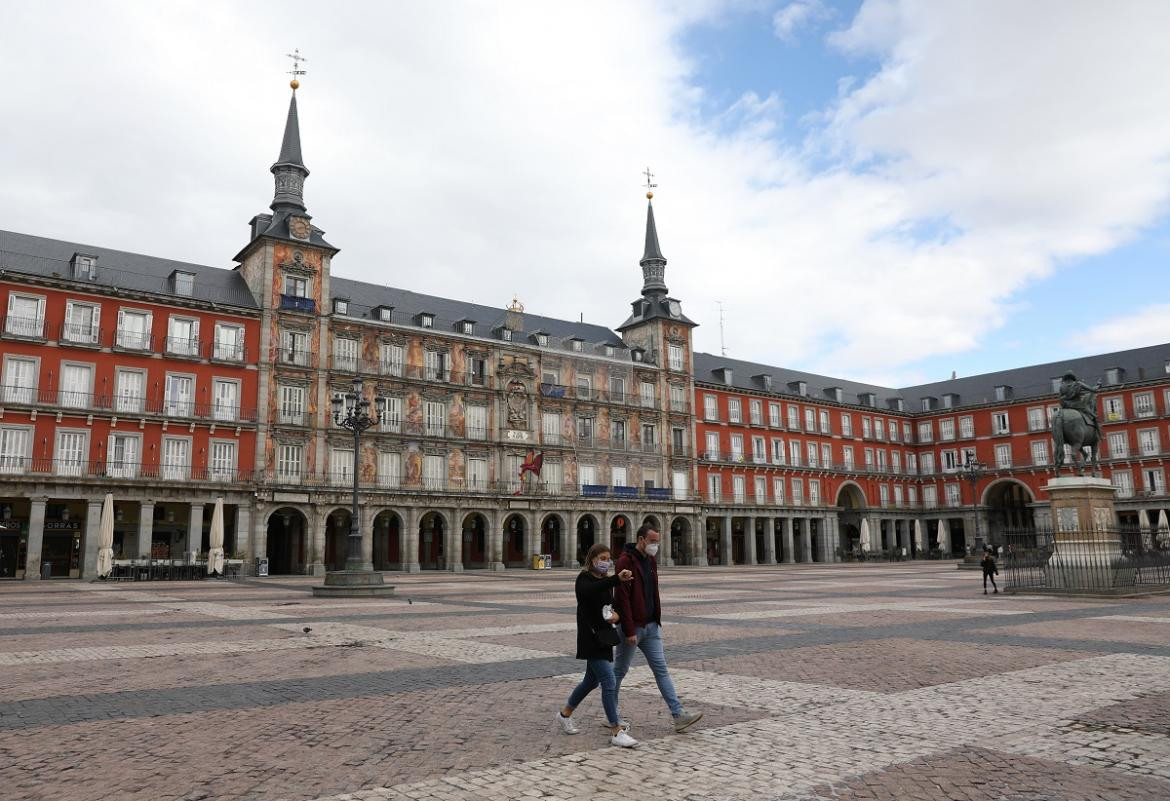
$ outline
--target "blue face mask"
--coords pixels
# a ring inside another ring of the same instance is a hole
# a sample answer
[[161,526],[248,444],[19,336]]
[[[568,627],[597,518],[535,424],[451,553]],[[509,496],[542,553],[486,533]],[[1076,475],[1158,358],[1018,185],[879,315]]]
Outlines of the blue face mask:
[[594,566],[594,571],[602,575],[607,574],[612,566],[612,561],[597,561]]

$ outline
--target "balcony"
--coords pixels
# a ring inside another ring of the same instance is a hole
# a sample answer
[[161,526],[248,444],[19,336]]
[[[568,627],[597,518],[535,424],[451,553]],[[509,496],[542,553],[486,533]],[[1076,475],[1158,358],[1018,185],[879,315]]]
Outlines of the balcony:
[[90,346],[100,346],[101,332],[98,326],[90,324],[82,324],[65,322],[60,327],[59,342],[75,345]]
[[201,358],[201,344],[198,339],[185,337],[166,337],[164,340],[165,351],[167,355],[187,358]]
[[0,398],[5,404],[49,407],[53,410],[74,411],[81,413],[98,413],[116,416],[123,414],[190,418],[238,424],[256,422],[256,409],[244,408],[237,404],[211,403],[199,403],[189,399],[172,399],[135,395],[104,395],[68,390],[51,390],[6,385],[0,387]]
[[316,310],[315,300],[311,298],[293,295],[281,294],[281,310],[314,314]]
[[279,364],[302,367],[308,367],[310,364],[311,350],[303,348],[277,348],[277,359]]
[[56,476],[70,479],[148,481],[249,483],[255,480],[254,471],[216,467],[194,466],[185,464],[165,465],[126,461],[109,462],[66,459],[31,458],[0,455],[0,475],[11,475],[43,477]]
[[239,344],[222,342],[215,342],[212,349],[212,354],[211,358],[216,361],[227,362],[243,362],[245,357],[244,346]]
[[153,336],[148,333],[129,329],[117,329],[115,336],[114,346],[119,349],[133,351],[153,351],[154,347],[154,343]]

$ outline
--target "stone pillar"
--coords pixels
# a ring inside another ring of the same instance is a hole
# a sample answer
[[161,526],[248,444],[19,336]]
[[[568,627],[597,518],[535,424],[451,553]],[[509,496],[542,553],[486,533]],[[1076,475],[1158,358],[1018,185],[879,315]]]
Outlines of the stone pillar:
[[764,518],[764,563],[770,565],[775,565],[777,562],[777,557],[775,544],[776,542],[775,538],[777,519],[773,517]]
[[488,559],[489,568],[494,571],[502,571],[506,568],[503,559],[503,527],[504,514],[498,510],[489,522],[489,529],[487,537]]
[[835,517],[827,515],[820,519],[820,523],[823,561],[826,563],[833,563],[835,560],[836,542],[835,531]]
[[307,534],[307,574],[315,576],[323,576],[326,571],[324,563],[325,538],[327,534],[326,529],[328,518],[320,514],[316,507],[311,507],[306,515]]
[[100,520],[103,503],[101,499],[92,499],[88,501],[84,536],[82,569],[80,574],[81,578],[92,578],[96,576],[96,568],[97,554],[99,547],[99,536]]
[[[361,537],[361,570],[368,571],[373,571],[373,529],[374,523],[373,519],[366,519],[364,504],[360,504],[358,512],[359,530]],[[346,546],[348,555],[348,532],[346,532],[347,541]]]
[[842,550],[840,532],[840,521],[836,514],[832,514],[827,519],[829,522],[830,542],[831,540],[830,553],[831,561],[835,563],[842,561],[838,550]]
[[758,518],[754,516],[746,517],[745,536],[745,560],[746,564],[751,565],[757,564],[756,541],[756,525]]
[[661,546],[658,561],[659,566],[674,566],[674,561],[672,556],[673,534],[669,520],[664,518],[660,525]]
[[733,541],[732,516],[726,515],[722,517],[721,546],[720,565],[729,567],[734,565],[733,554]]
[[802,518],[801,520],[803,561],[810,564],[813,560],[812,555],[812,542],[810,518]]
[[688,525],[690,529],[689,535],[691,540],[690,561],[691,565],[706,567],[708,563],[706,545],[706,520],[701,514],[696,522],[688,519]]
[[626,531],[626,544],[635,544],[637,539],[636,535],[637,531],[641,524],[639,521],[640,519],[636,514],[630,513],[626,513],[626,517],[630,521]]
[[270,511],[263,503],[257,503],[255,507],[255,513],[252,519],[252,534],[250,555],[253,560],[267,557],[267,538],[268,518]]
[[145,500],[140,503],[138,538],[136,558],[148,559],[151,555],[155,502],[151,500]]
[[402,572],[416,573],[421,571],[418,559],[420,514],[417,508],[410,507],[407,511],[404,530],[401,539],[402,545],[401,566]]
[[783,517],[780,522],[782,531],[782,541],[783,561],[786,565],[795,563],[794,539],[793,528],[793,519],[790,517]]
[[569,514],[566,519],[565,526],[561,533],[562,545],[562,553],[561,566],[566,567],[572,567],[577,565],[576,553],[577,551],[577,531],[576,520],[575,522]]
[[28,538],[26,552],[25,580],[36,580],[40,578],[41,559],[47,498],[33,498],[30,503],[30,512]]
[[251,508],[243,504],[236,504],[236,535],[235,550],[243,554],[246,563],[251,557],[252,549],[249,539],[251,531]]
[[446,561],[446,567],[449,572],[463,572],[463,543],[464,539],[463,532],[463,510],[453,509],[451,513],[451,525],[449,526],[448,543],[445,549]]
[[193,562],[198,556],[201,551],[202,543],[202,531],[204,512],[203,503],[192,501],[189,506],[189,514],[187,540],[185,551],[188,562]]

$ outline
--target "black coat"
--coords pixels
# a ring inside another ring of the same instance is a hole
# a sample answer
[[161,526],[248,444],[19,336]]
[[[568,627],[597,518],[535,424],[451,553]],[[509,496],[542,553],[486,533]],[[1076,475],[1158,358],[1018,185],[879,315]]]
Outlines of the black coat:
[[575,591],[577,602],[577,659],[604,659],[613,662],[613,647],[601,645],[597,640],[594,631],[602,626],[611,625],[602,619],[602,609],[604,605],[613,603],[614,587],[619,584],[618,576],[600,577],[590,571],[583,571],[578,574],[575,585]]
[[998,575],[998,570],[996,560],[991,555],[985,555],[981,562],[982,571],[986,575]]

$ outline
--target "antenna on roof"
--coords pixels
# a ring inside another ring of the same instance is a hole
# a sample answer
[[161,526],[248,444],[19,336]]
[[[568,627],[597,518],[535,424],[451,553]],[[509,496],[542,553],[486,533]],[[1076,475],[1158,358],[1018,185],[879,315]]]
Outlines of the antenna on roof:
[[580,323],[583,323],[584,321],[584,316],[582,311],[580,314]]
[[720,341],[721,355],[725,357],[727,356],[724,335],[724,306],[722,301],[715,301],[719,309],[719,319]]
[[957,378],[957,371],[953,370],[952,369],[951,380],[956,380]]

